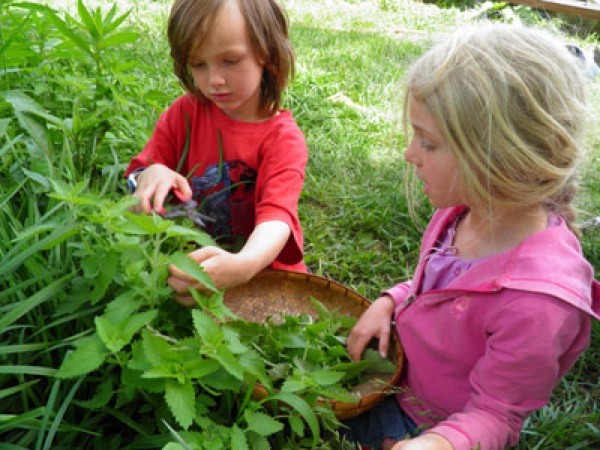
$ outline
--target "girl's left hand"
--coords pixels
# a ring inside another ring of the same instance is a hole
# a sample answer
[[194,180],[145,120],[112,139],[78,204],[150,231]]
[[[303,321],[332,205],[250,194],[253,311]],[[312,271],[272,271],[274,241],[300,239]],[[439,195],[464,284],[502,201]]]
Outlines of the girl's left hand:
[[424,434],[412,439],[399,441],[390,450],[453,450],[453,446],[443,437],[434,433],[426,433]]

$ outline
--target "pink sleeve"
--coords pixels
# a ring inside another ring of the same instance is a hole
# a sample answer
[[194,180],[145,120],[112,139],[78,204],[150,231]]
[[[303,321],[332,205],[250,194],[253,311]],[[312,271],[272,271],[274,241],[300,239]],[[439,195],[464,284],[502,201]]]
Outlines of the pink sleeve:
[[451,442],[455,450],[468,450],[479,445],[482,449],[500,450],[517,444],[524,420],[531,412],[544,406],[549,400],[555,386],[589,344],[591,321],[588,315],[556,298],[539,294],[525,294],[527,300],[510,302],[494,317],[488,318],[485,331],[489,336],[483,356],[478,360],[469,375],[471,390],[468,402],[460,412],[451,415],[428,431],[440,434]]
[[397,310],[407,297],[410,290],[411,285],[411,281],[407,281],[396,285],[394,287],[390,288],[382,293],[388,295],[394,300]]

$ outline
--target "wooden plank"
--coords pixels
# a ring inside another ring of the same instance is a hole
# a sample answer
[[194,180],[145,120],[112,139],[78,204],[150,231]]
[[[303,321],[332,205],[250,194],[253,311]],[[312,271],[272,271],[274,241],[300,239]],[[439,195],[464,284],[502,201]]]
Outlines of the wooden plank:
[[594,19],[600,19],[600,4],[592,3],[587,1],[571,0],[507,0],[509,3],[526,5],[532,7],[565,14],[576,15],[583,17]]

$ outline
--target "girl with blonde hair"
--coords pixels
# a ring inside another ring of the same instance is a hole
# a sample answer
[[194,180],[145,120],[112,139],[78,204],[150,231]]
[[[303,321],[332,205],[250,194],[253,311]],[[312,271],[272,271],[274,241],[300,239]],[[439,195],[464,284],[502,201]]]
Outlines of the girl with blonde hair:
[[378,339],[380,353],[387,353],[393,320],[406,354],[406,364],[398,393],[363,415],[350,420],[344,432],[349,438],[371,448],[457,450],[498,450],[517,444],[525,417],[548,402],[554,387],[590,344],[591,320],[600,318],[600,284],[594,280],[594,269],[583,257],[577,237],[573,202],[587,111],[583,75],[567,49],[549,33],[522,26],[486,23],[456,32],[422,56],[409,70],[404,114],[413,132],[405,157],[436,210],[424,234],[414,277],[383,292],[359,320],[347,340],[351,356],[357,360],[372,337]]

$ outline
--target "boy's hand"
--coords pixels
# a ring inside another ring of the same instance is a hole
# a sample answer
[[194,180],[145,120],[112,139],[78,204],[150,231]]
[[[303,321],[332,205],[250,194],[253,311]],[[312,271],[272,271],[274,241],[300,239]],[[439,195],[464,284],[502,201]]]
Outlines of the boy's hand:
[[139,198],[140,202],[132,208],[132,212],[149,214],[153,211],[161,214],[164,210],[164,203],[167,196],[171,190],[175,189],[181,192],[183,199],[191,199],[192,192],[188,182],[185,177],[163,165],[159,164],[153,164],[140,173],[137,178],[137,188],[133,195]]
[[[254,268],[246,268],[242,257],[238,254],[233,254],[217,247],[207,246],[190,253],[188,256],[195,261],[200,264],[213,281],[214,284],[217,289],[225,289],[245,283],[254,275]],[[175,291],[178,302],[185,306],[193,306],[195,303],[193,299],[189,294],[189,290],[193,288],[202,291],[208,289],[196,280],[192,278],[174,266],[170,266],[171,275],[168,280],[169,286]]]

